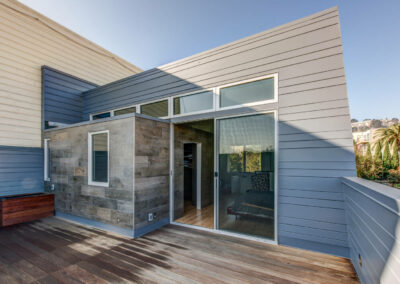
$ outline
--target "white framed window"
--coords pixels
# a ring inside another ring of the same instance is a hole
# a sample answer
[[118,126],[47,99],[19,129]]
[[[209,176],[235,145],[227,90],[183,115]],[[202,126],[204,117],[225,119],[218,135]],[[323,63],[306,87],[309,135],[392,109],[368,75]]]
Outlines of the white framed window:
[[170,115],[170,103],[169,105],[170,99],[168,98],[164,99],[150,102],[145,102],[147,103],[140,104],[140,113],[143,114],[155,117],[162,118],[168,118]]
[[91,185],[107,187],[109,186],[109,131],[107,130],[101,131],[88,133],[88,184]]
[[92,114],[90,118],[92,119],[90,120],[95,120],[105,118],[111,117],[111,115],[112,117],[111,112],[102,112],[104,113]]
[[94,120],[134,112],[161,118],[166,119],[172,117],[178,117],[188,115],[198,114],[221,110],[255,106],[256,105],[278,102],[278,73],[268,75],[206,89],[156,100],[141,103],[90,115],[90,120]]
[[278,102],[278,74],[273,74],[265,76],[220,86],[216,88],[216,100],[217,110],[221,110],[252,106],[269,103]]
[[172,106],[171,115],[177,117],[187,115],[197,114],[209,112],[213,111],[215,108],[214,89],[208,89],[189,93],[172,97],[172,103],[171,101]]
[[49,140],[51,139],[44,139],[44,180],[46,181],[50,181],[50,157]]
[[131,107],[127,107],[118,109],[112,111],[112,116],[116,116],[125,114],[136,113],[137,111],[137,107],[135,106],[129,106]]

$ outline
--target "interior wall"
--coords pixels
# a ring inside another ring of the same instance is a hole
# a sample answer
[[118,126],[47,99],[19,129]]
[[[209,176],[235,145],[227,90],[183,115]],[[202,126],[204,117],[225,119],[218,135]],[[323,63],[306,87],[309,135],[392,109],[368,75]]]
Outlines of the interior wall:
[[213,203],[214,194],[213,189],[213,183],[214,179],[213,175],[214,167],[214,137],[212,133],[193,128],[188,127],[183,124],[179,125],[174,125],[174,218],[176,219],[182,217],[184,212],[184,143],[202,143],[202,148],[201,157],[202,161],[201,178],[201,204],[203,208]]

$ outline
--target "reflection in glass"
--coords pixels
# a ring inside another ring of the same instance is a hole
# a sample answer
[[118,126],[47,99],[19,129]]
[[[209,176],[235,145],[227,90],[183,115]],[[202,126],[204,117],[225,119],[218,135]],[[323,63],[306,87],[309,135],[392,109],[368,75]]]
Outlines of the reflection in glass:
[[223,88],[220,89],[220,107],[227,107],[249,103],[257,102],[261,101],[270,100],[274,98],[274,78],[270,78],[266,79],[237,85]]
[[206,110],[211,110],[213,107],[213,92],[208,91],[206,92],[198,93],[191,95],[184,96],[182,97],[174,98],[173,102],[174,104],[174,115],[181,114],[191,113]]
[[147,115],[155,117],[167,117],[168,115],[168,100],[162,100],[164,101],[160,101],[152,103],[141,105],[140,110],[141,113]]
[[108,182],[108,133],[101,133],[99,134],[93,134],[92,137],[92,181],[97,182]]
[[135,113],[136,111],[136,107],[128,107],[130,108],[126,108],[117,110],[114,111],[114,116],[122,115],[124,114]]
[[106,112],[106,113],[97,114],[92,116],[92,120],[102,119],[103,118],[107,118],[111,116],[111,113],[110,112]]
[[218,228],[232,232],[274,239],[274,191],[274,179],[275,123],[273,114],[256,115],[223,119],[218,121],[219,141],[219,158]]

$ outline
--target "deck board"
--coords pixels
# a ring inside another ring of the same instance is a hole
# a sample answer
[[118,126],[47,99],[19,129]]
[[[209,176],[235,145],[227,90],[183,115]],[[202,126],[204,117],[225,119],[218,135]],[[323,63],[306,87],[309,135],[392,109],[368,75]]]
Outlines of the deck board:
[[165,227],[135,240],[52,217],[38,221],[8,227],[0,229],[0,280],[9,283],[230,283],[359,283],[352,265],[348,259],[281,246],[277,246],[171,225]]

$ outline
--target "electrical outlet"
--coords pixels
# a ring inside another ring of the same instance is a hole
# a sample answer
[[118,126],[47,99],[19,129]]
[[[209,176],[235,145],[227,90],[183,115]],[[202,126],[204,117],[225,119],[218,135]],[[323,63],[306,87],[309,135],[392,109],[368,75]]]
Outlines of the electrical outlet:
[[148,216],[148,220],[149,222],[153,221],[153,213],[149,213]]

